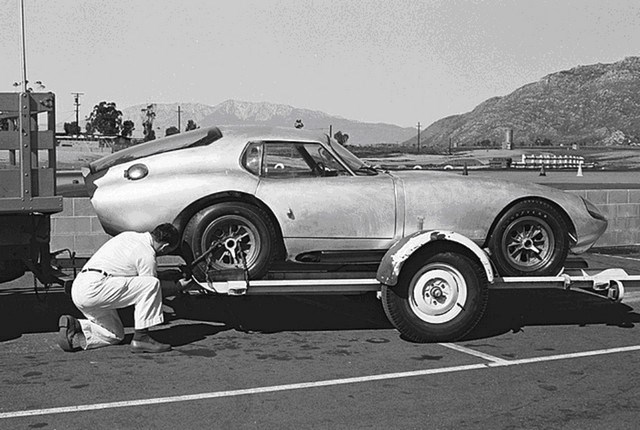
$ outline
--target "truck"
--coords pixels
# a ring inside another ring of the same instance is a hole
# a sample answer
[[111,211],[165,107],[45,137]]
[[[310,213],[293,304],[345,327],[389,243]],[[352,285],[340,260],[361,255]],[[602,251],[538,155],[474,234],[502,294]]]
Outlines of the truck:
[[50,237],[51,229],[50,216],[63,210],[63,197],[56,195],[56,149],[55,126],[55,97],[53,93],[36,93],[27,91],[19,93],[0,93],[0,282],[7,282],[19,278],[27,271],[31,271],[43,284],[64,283],[60,273],[51,266]]

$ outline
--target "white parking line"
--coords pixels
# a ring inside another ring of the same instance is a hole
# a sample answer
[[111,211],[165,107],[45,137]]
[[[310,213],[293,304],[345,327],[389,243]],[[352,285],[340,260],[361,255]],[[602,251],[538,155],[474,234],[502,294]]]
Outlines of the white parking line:
[[440,343],[440,345],[460,352],[481,358],[496,363],[500,363],[502,364],[509,363],[509,361],[504,359],[487,354],[455,344],[451,343]]
[[495,367],[502,367],[594,356],[635,351],[640,350],[640,345],[599,350],[513,360],[503,360],[495,357],[490,363],[486,363],[430,369],[339,379],[253,388],[227,391],[222,391],[189,395],[176,396],[92,404],[0,413],[0,419],[89,411],[126,407],[141,406],[229,397],[313,388],[377,381],[457,372],[469,370],[488,369]]

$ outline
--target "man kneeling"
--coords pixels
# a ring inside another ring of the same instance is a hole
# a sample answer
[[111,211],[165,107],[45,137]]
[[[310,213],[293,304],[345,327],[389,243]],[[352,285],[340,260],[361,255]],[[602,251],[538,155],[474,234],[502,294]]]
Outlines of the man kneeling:
[[134,325],[135,331],[131,345],[131,351],[135,353],[157,353],[170,351],[172,346],[158,342],[149,335],[148,328],[163,323],[162,294],[157,272],[156,256],[165,254],[178,245],[179,233],[173,225],[168,223],[157,226],[153,231],[144,233],[130,232],[123,232],[107,241],[89,260],[73,282],[71,296],[74,303],[87,319],[79,320],[69,315],[60,316],[59,323],[58,344],[65,351],[75,351],[81,349],[89,349],[118,344],[124,339],[124,329],[117,310],[134,304]]

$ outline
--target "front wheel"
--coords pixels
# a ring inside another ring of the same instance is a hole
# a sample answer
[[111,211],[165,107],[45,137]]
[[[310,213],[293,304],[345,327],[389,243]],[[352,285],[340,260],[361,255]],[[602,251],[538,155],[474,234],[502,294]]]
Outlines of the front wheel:
[[417,256],[408,261],[403,268],[395,287],[382,286],[382,301],[385,312],[390,321],[408,340],[419,342],[451,341],[461,338],[474,328],[484,313],[488,299],[488,282],[483,268],[475,261],[463,255],[450,252],[446,252],[424,257]]
[[526,200],[516,204],[505,213],[498,221],[488,243],[492,258],[497,268],[498,273],[503,276],[552,276],[558,274],[562,268],[568,253],[569,247],[568,229],[560,214],[549,204],[541,201],[531,200]]

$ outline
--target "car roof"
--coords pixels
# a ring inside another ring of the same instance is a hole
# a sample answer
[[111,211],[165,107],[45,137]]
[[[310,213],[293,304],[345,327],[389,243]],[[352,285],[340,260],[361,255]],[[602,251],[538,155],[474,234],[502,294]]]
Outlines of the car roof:
[[279,127],[260,125],[223,125],[217,127],[221,132],[224,137],[231,136],[241,138],[245,138],[248,140],[292,140],[317,141],[326,142],[327,138],[327,134],[321,131],[315,130],[311,130],[297,129],[293,127]]

